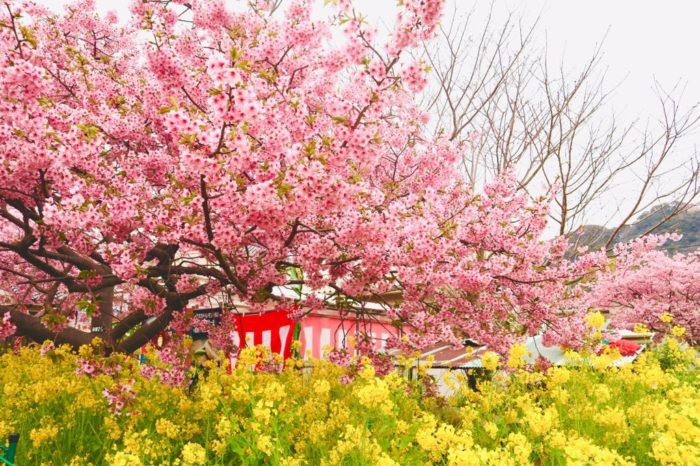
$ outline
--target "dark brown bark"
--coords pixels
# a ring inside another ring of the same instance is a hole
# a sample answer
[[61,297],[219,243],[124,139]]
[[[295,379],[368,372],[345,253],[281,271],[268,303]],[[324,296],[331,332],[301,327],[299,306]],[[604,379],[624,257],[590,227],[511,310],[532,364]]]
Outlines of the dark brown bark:
[[146,344],[159,333],[166,329],[172,319],[172,310],[167,309],[152,321],[143,325],[131,335],[119,342],[115,349],[117,352],[132,353]]
[[[207,277],[224,285],[232,284],[245,293],[246,283],[237,276],[222,253],[211,245],[213,235],[206,186],[202,178],[204,205],[210,242],[204,247],[207,252],[212,252],[220,264],[200,265],[175,260],[180,245],[157,243],[145,255],[142,262],[157,260],[157,265],[144,265],[145,275],[136,285],[165,300],[165,310],[149,323],[145,311],[136,309],[121,319],[116,319],[113,312],[115,288],[125,282],[114,274],[109,263],[95,251],[90,253],[80,252],[66,244],[51,249],[34,223],[41,220],[41,208],[38,212],[29,204],[38,200],[28,202],[12,199],[6,202],[15,210],[0,207],[0,216],[22,229],[24,235],[13,243],[0,238],[0,248],[16,254],[18,261],[34,267],[39,274],[38,279],[22,269],[15,272],[11,266],[4,268],[4,272],[15,273],[31,291],[41,293],[44,298],[44,312],[52,312],[62,308],[61,300],[56,301],[59,289],[96,303],[97,309],[91,319],[91,331],[85,332],[69,326],[57,332],[51,331],[39,317],[23,311],[24,297],[16,296],[17,304],[0,307],[0,312],[8,311],[20,335],[39,343],[50,340],[58,344],[68,344],[76,349],[98,337],[105,341],[105,352],[116,351],[130,353],[146,344],[154,337],[167,328],[174,312],[184,309],[191,300],[207,293],[207,285],[203,284],[189,291],[179,291],[177,286],[181,276]],[[63,309],[62,315],[72,314],[72,309]]]
[[97,293],[96,298],[98,301],[98,312],[91,317],[91,332],[97,336],[101,337],[106,342],[108,347],[114,347],[114,342],[112,332],[114,293],[114,288],[106,288]]
[[[42,323],[39,317],[33,316],[18,309],[18,306],[4,306],[0,306],[0,313],[9,312],[13,323],[17,328],[17,334],[40,344],[47,340],[52,340],[56,345],[67,344],[77,351],[80,346],[90,344],[95,336],[103,336],[93,332],[85,332],[72,327],[67,327],[57,332],[53,332]],[[141,311],[134,312],[121,321],[112,329],[111,336],[117,343],[113,345],[108,343],[105,348],[107,352],[115,351],[129,354],[143,346],[167,328],[172,319],[172,310],[166,310],[152,321],[143,325],[127,338],[122,338],[127,332],[144,321],[148,317]]]
[[112,338],[116,341],[120,340],[130,330],[140,324],[148,318],[142,308],[129,314],[122,319],[118,321],[116,325],[112,329]]
[[42,343],[47,340],[51,340],[58,345],[63,344],[67,344],[76,349],[83,345],[88,344],[92,341],[94,335],[88,332],[81,331],[72,327],[67,327],[57,332],[53,332],[42,323],[39,317],[36,317],[21,311],[15,306],[9,310],[7,305],[6,310],[10,312],[11,320],[13,324],[17,327],[17,333],[30,339],[38,343]]

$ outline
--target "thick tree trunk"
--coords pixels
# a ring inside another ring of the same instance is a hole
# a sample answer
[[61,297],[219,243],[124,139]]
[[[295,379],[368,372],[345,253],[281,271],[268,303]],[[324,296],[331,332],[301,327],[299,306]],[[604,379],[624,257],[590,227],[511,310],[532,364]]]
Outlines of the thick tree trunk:
[[115,349],[117,352],[121,352],[129,354],[135,351],[146,344],[161,332],[167,328],[172,319],[172,309],[166,309],[158,316],[150,322],[145,323],[137,330],[133,334],[119,342]]
[[114,318],[113,314],[114,292],[114,287],[109,287],[101,290],[95,295],[99,303],[98,311],[91,319],[91,333],[95,336],[99,336],[106,343],[108,347],[113,348],[115,343],[113,337],[112,325]]
[[[146,344],[161,332],[167,328],[172,319],[172,309],[167,309],[160,315],[150,322],[144,323],[148,317],[141,311],[136,311],[128,315],[112,328],[111,323],[112,317],[110,312],[109,326],[110,332],[85,332],[72,327],[66,327],[57,332],[52,331],[43,324],[40,318],[21,311],[17,305],[0,305],[0,314],[6,312],[10,313],[12,323],[17,327],[17,334],[38,343],[42,343],[47,340],[53,341],[56,345],[67,344],[76,350],[83,345],[90,344],[95,337],[99,336],[107,342],[105,349],[108,353],[115,351],[130,354]],[[130,335],[124,338],[128,331],[143,323],[144,324]],[[107,319],[99,320],[106,323]]]
[[20,311],[16,306],[2,306],[0,310],[9,311],[12,323],[17,327],[17,333],[30,339],[38,343],[42,343],[47,340],[51,340],[57,344],[67,344],[76,349],[83,345],[90,343],[93,337],[92,333],[81,331],[72,327],[66,327],[57,332],[52,331],[43,324],[39,318]]

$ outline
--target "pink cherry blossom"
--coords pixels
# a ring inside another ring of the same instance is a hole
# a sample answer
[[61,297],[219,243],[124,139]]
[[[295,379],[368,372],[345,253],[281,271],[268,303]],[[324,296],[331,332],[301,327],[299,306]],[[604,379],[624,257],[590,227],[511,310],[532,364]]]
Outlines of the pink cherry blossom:
[[[670,333],[673,327],[682,327],[686,330],[683,338],[694,344],[700,343],[700,255],[696,253],[670,255],[659,248],[667,241],[678,240],[678,235],[666,235],[642,237],[627,244],[618,244],[614,250],[615,256],[608,267],[602,269],[588,294],[584,296],[580,311],[585,313],[588,308],[603,308],[609,310],[613,326],[630,329],[634,328],[635,324],[643,324],[651,330],[665,334]],[[663,314],[667,314],[671,318],[662,319]]]
[[[78,346],[100,336],[109,351],[132,352],[170,326],[180,335],[193,323],[187,310],[212,300],[244,304],[254,312],[269,308],[282,286],[303,286],[295,316],[339,302],[361,313],[365,302],[396,291],[402,298],[383,309],[403,334],[389,344],[410,349],[470,337],[503,352],[515,338],[548,329],[551,335],[576,332],[579,322],[566,311],[583,304],[590,277],[607,268],[607,255],[594,251],[573,262],[565,260],[566,239],[543,239],[551,193],[535,199],[520,191],[513,176],[496,179],[478,191],[464,182],[456,166],[463,155],[450,141],[427,130],[428,117],[417,105],[415,95],[425,86],[428,68],[412,59],[412,48],[435,34],[443,0],[404,0],[388,40],[354,14],[347,1],[338,1],[331,19],[317,19],[310,1],[297,1],[269,16],[272,2],[257,0],[235,10],[216,0],[166,2],[143,0],[132,1],[130,19],[121,24],[96,12],[92,1],[74,3],[58,16],[26,2],[8,1],[0,17],[0,153],[0,287],[19,304],[45,308],[42,320],[14,308],[3,316],[2,337],[16,330],[39,341],[48,338]],[[224,316],[221,327],[206,329],[224,347],[231,347],[232,315]],[[94,333],[71,328],[79,309],[90,309]],[[160,352],[175,368],[181,356],[176,345]],[[359,345],[380,367],[388,367],[381,355],[372,354],[371,345]],[[633,262],[640,251],[634,248],[619,259]],[[178,380],[180,372],[160,376]],[[691,278],[693,260],[685,259]]]

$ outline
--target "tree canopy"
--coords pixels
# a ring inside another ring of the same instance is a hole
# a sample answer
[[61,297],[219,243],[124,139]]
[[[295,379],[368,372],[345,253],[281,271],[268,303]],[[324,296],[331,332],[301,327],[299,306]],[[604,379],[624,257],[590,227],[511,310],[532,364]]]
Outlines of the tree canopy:
[[[608,260],[603,252],[589,254],[572,263],[564,259],[566,239],[543,240],[550,195],[534,199],[518,189],[514,177],[501,176],[476,193],[455,168],[462,155],[450,139],[425,130],[429,118],[415,102],[430,70],[410,52],[433,34],[440,17],[442,0],[402,1],[393,31],[385,41],[343,1],[332,2],[329,19],[314,19],[310,1],[295,1],[282,11],[277,2],[255,1],[234,11],[219,1],[134,1],[128,22],[97,14],[93,1],[72,2],[60,16],[31,3],[5,2],[0,25],[0,288],[13,299],[3,324],[36,341],[52,340],[78,346],[100,335],[110,351],[133,352],[162,330],[181,321],[185,311],[206,297],[216,296],[262,308],[278,298],[274,291],[284,285],[328,292],[298,296],[301,310],[346,303],[361,313],[364,300],[398,290],[402,299],[385,311],[406,334],[389,344],[412,347],[473,336],[499,350],[518,336],[567,326],[567,303],[583,294],[582,278]],[[93,315],[93,332],[79,331],[68,323],[79,309]],[[115,314],[115,298],[127,306]]]

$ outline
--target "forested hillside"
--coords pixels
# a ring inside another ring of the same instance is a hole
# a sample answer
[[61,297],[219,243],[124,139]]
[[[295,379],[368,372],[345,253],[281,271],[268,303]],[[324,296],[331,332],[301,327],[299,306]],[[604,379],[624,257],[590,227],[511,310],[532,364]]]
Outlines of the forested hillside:
[[[638,217],[636,222],[623,228],[615,238],[614,243],[625,242],[646,234],[653,229],[654,233],[678,233],[682,235],[682,240],[675,242],[668,242],[662,247],[672,253],[693,251],[700,247],[700,207],[694,207],[674,217],[656,229],[653,228],[665,219],[674,209],[673,204],[663,204],[649,211],[643,213]],[[613,232],[612,229],[597,225],[586,225],[573,235],[571,240],[574,247],[582,245],[589,245],[590,249],[596,249],[602,246]]]

